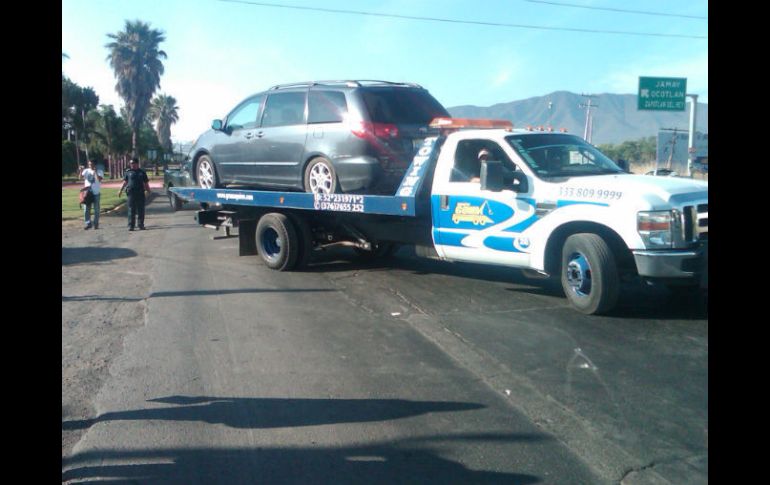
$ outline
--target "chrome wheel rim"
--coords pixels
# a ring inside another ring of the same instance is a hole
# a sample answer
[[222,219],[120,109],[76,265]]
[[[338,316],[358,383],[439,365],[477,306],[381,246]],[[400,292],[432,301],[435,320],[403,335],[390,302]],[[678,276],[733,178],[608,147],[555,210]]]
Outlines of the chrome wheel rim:
[[198,172],[198,177],[199,183],[202,188],[212,188],[214,184],[214,170],[210,162],[204,160],[199,163]]
[[332,188],[333,178],[331,170],[323,163],[317,163],[311,167],[309,175],[309,184],[312,193],[321,193],[328,194],[332,192]]
[[590,295],[592,284],[591,269],[585,256],[579,253],[574,253],[570,258],[566,268],[566,278],[569,286],[576,295],[580,297],[586,297]]

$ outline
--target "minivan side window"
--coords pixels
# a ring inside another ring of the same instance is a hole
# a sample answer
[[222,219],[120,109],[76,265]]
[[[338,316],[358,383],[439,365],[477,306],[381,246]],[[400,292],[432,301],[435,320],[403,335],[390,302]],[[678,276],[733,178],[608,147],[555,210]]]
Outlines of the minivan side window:
[[318,91],[312,90],[309,92],[308,105],[308,123],[327,123],[342,122],[344,117],[347,113],[347,105],[344,92],[334,91]]
[[262,123],[262,127],[286,126],[305,123],[305,92],[286,92],[269,94],[266,103]]
[[231,131],[241,129],[251,129],[257,127],[259,118],[259,110],[264,96],[260,95],[252,98],[243,103],[230,114],[227,119],[227,128]]

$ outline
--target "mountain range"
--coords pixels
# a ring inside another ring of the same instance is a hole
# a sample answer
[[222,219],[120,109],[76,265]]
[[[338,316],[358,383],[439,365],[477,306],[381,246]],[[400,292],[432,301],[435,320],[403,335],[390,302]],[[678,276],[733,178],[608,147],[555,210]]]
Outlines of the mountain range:
[[[664,111],[641,111],[637,109],[637,94],[613,94],[603,93],[590,98],[591,104],[598,107],[590,109],[593,122],[591,143],[597,145],[610,143],[617,144],[657,135],[660,129],[673,128],[687,131],[689,126],[690,106],[689,101],[685,111],[676,112]],[[579,106],[589,101],[585,96],[565,91],[558,91],[547,95],[483,107],[468,105],[447,108],[451,115],[458,118],[482,118],[505,119],[511,121],[515,128],[525,128],[529,125],[535,127],[552,125],[555,130],[566,128],[568,132],[583,136],[585,127],[586,109]],[[698,102],[696,117],[696,131],[708,133],[708,104]]]

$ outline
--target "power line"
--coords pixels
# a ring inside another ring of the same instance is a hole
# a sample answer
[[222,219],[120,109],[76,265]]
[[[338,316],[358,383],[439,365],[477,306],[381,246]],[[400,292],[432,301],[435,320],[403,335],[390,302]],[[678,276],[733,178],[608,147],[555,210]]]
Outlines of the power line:
[[238,0],[218,0],[222,2],[238,3],[256,6],[283,8],[302,10],[317,11],[332,13],[339,13],[403,19],[431,21],[439,22],[465,24],[480,25],[498,27],[523,28],[529,29],[563,31],[590,33],[647,36],[668,37],[702,39],[707,39],[707,36],[700,36],[635,32],[585,29],[561,27],[553,27],[530,25],[461,20],[429,17],[424,17],[377,13],[371,12],[310,7]]
[[533,3],[549,4],[559,6],[565,6],[579,8],[610,11],[626,13],[630,13],[651,15],[664,16],[688,18],[704,20],[708,20],[708,17],[676,14],[658,12],[642,11],[621,9],[605,7],[598,7],[565,3],[541,0],[524,0]]

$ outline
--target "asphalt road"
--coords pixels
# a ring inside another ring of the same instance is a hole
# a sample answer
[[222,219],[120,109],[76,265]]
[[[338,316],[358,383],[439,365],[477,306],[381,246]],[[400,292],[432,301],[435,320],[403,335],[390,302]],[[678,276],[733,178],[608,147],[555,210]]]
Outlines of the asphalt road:
[[572,311],[556,290],[511,270],[417,259],[404,249],[386,263],[362,263],[345,251],[323,253],[307,271],[290,273],[271,272],[256,256],[237,257],[237,239],[211,240],[216,233],[196,226],[191,209],[172,214],[161,197],[148,207],[147,231],[126,233],[124,218],[104,217],[99,231],[83,231],[78,224],[62,227],[63,481],[110,479],[163,483],[708,483],[708,322],[697,302],[681,300],[654,288],[629,287],[617,312],[609,317],[587,317]]

